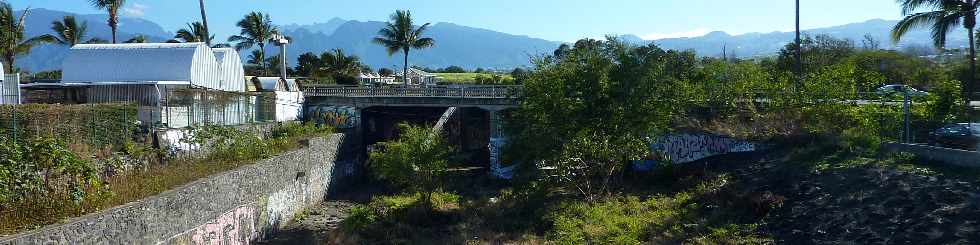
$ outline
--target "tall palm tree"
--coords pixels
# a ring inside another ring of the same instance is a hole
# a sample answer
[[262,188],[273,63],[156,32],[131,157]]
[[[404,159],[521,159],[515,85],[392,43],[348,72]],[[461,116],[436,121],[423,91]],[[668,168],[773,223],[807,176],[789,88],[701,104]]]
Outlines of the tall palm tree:
[[410,11],[406,10],[399,10],[390,16],[390,20],[386,23],[386,27],[378,31],[380,36],[373,39],[375,43],[386,46],[389,56],[393,55],[399,51],[404,52],[403,80],[405,85],[408,86],[408,79],[407,75],[408,67],[408,57],[411,49],[421,49],[433,46],[435,42],[432,38],[422,36],[427,29],[430,23],[426,23],[416,28],[413,22]]
[[214,36],[207,36],[206,27],[200,22],[187,23],[187,28],[183,28],[178,30],[174,38],[183,42],[189,43],[192,42],[204,42],[209,44],[213,40]]
[[[265,52],[265,44],[271,37],[279,32],[276,26],[273,24],[269,15],[257,12],[251,12],[236,24],[241,30],[240,35],[236,35],[229,37],[228,41],[235,43],[234,48],[239,51],[252,48],[252,47],[257,45],[259,57],[266,57]],[[254,63],[261,65],[265,68],[261,59],[259,59],[259,63]]]
[[[964,107],[968,108],[972,97],[975,83],[976,63],[976,43],[974,30],[977,23],[977,11],[980,0],[897,0],[902,8],[902,15],[907,16],[892,29],[892,38],[895,43],[899,42],[904,35],[914,28],[925,26],[930,26],[935,47],[944,47],[947,39],[947,34],[957,27],[961,26],[968,32],[970,52],[969,54],[970,70],[965,86],[966,103]],[[921,12],[918,10],[926,10]]]
[[112,43],[117,43],[117,30],[119,22],[119,18],[118,14],[125,4],[127,0],[89,0],[92,5],[96,8],[107,11],[109,18],[107,23],[111,29],[112,35]]
[[48,34],[41,36],[46,40],[50,40],[56,43],[71,47],[83,43],[103,43],[107,41],[97,38],[85,40],[87,33],[87,22],[78,23],[74,16],[64,16],[62,21],[54,21],[51,28],[57,35],[52,35]]
[[40,44],[49,43],[54,41],[44,37],[36,37],[25,40],[25,20],[31,9],[25,9],[21,16],[16,16],[10,4],[4,1],[0,1],[0,54],[2,54],[3,64],[6,71],[14,72],[14,63],[17,56],[24,55],[30,52],[33,47]]
[[202,30],[203,35],[200,36],[207,37],[212,37],[206,40],[205,40],[207,45],[211,47],[211,42],[213,38],[214,37],[209,34],[209,31],[206,13],[205,8],[204,0],[199,0],[200,9],[202,18],[203,26]]
[[124,42],[125,43],[148,43],[150,42],[148,37],[145,35],[141,35],[143,34],[139,35],[138,35]]

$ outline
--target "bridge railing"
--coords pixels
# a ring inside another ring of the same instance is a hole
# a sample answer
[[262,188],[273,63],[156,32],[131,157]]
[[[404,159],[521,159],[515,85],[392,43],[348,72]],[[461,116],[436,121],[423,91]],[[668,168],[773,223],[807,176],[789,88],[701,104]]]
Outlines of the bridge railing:
[[477,85],[471,86],[411,86],[407,87],[403,86],[381,87],[353,86],[314,86],[302,88],[307,97],[445,97],[468,98],[515,98],[521,95],[524,86],[517,85],[495,85],[491,86]]

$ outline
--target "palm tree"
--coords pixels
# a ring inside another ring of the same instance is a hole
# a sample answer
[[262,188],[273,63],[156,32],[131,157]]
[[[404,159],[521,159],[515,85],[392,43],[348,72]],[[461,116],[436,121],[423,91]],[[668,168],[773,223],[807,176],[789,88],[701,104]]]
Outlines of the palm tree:
[[[234,46],[237,51],[249,49],[257,45],[259,48],[257,53],[253,52],[253,55],[258,54],[260,55],[257,57],[265,57],[265,44],[273,35],[279,32],[276,26],[273,25],[269,15],[257,12],[251,12],[238,22],[237,26],[241,28],[240,35],[231,36],[227,41],[236,43]],[[262,59],[258,59],[259,62],[253,64],[261,65],[265,68],[263,64]]]
[[36,37],[25,40],[25,20],[31,9],[25,9],[21,16],[16,16],[10,4],[4,1],[0,1],[0,53],[2,53],[3,63],[7,71],[14,72],[14,63],[17,56],[24,55],[30,52],[33,47],[40,44],[49,43],[53,41],[48,38],[42,37]]
[[[892,29],[892,38],[895,43],[899,42],[904,35],[914,28],[925,26],[931,26],[932,38],[936,47],[944,47],[947,39],[947,34],[960,25],[968,32],[970,52],[970,71],[965,86],[966,102],[964,106],[968,109],[970,103],[975,82],[976,62],[975,34],[974,30],[976,26],[978,5],[980,0],[897,0],[902,8],[902,15],[907,16]],[[917,12],[921,9],[927,9],[923,12]]]
[[46,40],[51,40],[54,42],[71,47],[83,43],[91,44],[92,43],[103,43],[107,41],[97,38],[85,40],[87,29],[87,22],[78,23],[74,16],[64,16],[62,21],[54,21],[51,28],[57,35],[52,35],[48,34],[41,36]]
[[200,22],[187,23],[187,28],[183,28],[178,30],[174,38],[180,41],[188,43],[195,42],[204,42],[209,44],[214,37],[215,36],[207,36],[206,27]]
[[203,37],[212,37],[206,40],[206,44],[211,47],[211,42],[213,38],[209,33],[207,18],[205,8],[204,0],[199,0],[200,9],[202,17],[203,27],[202,29]]
[[363,66],[358,57],[353,55],[349,56],[344,53],[341,49],[334,49],[333,52],[326,52],[322,54],[320,60],[322,64],[321,70],[325,71],[329,73],[345,75],[350,75],[358,73]]
[[109,16],[107,24],[110,26],[112,34],[112,43],[117,43],[117,30],[119,22],[119,18],[118,13],[121,8],[126,4],[126,0],[89,0],[94,7],[99,9],[106,10]]
[[408,79],[407,75],[409,50],[414,49],[421,49],[433,46],[435,42],[432,38],[422,36],[427,29],[430,23],[423,24],[417,28],[414,26],[410,11],[404,10],[399,10],[390,16],[390,20],[386,23],[386,27],[378,31],[380,36],[373,39],[375,43],[386,46],[389,56],[393,55],[399,51],[404,52],[403,80],[405,85],[408,86]]
[[149,43],[149,38],[145,35],[141,35],[138,35],[124,42],[125,43]]

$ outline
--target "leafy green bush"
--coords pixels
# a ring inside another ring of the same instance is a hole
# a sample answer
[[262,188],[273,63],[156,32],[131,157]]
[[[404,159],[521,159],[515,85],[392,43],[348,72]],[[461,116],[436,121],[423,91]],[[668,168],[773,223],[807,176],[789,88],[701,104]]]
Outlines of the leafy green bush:
[[370,152],[370,167],[380,178],[386,180],[399,187],[407,188],[411,191],[422,193],[427,204],[433,192],[442,186],[442,177],[448,165],[448,157],[451,150],[439,133],[430,128],[400,124],[401,136],[396,140],[380,144],[380,151]]
[[419,193],[390,196],[381,196],[373,198],[370,203],[353,207],[348,217],[342,222],[341,227],[347,232],[369,234],[384,234],[393,235],[399,232],[390,229],[399,225],[422,225],[427,224],[427,217],[432,214],[429,205],[438,209],[442,209],[459,207],[461,197],[454,194],[442,192],[434,192],[427,197],[432,201],[425,201],[426,195]]
[[48,193],[62,193],[77,204],[89,198],[102,195],[105,190],[96,170],[90,162],[83,160],[76,154],[68,149],[64,143],[50,138],[41,138],[33,140],[24,145],[20,145],[0,135],[0,208],[12,202],[17,202],[30,199],[40,199],[49,198]]

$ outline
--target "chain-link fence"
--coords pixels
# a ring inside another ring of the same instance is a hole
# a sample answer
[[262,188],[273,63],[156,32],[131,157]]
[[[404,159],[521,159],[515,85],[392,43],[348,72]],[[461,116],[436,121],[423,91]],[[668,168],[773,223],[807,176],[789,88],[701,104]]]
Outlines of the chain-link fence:
[[138,132],[143,131],[137,119],[137,106],[130,104],[65,105],[51,104],[27,104],[25,105],[0,105],[0,136],[18,143],[22,143],[39,138],[52,138],[62,141],[70,146],[88,148],[78,150],[95,150],[110,149],[121,146],[128,141],[137,140]]

